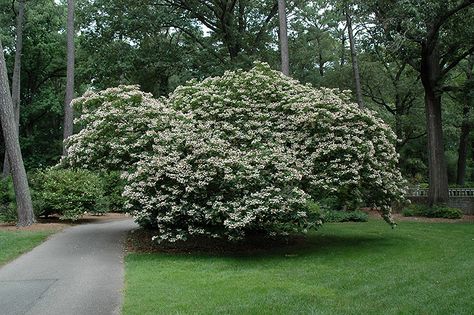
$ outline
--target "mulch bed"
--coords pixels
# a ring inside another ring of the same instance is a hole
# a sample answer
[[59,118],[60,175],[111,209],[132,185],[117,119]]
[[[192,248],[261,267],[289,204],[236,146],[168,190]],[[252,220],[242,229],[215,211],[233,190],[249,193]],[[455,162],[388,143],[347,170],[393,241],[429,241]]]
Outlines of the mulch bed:
[[304,247],[306,243],[306,237],[302,236],[293,236],[286,238],[271,239],[260,235],[251,236],[240,242],[232,242],[220,239],[213,239],[205,237],[197,237],[184,242],[168,243],[159,244],[151,239],[156,233],[156,231],[148,230],[140,228],[129,233],[127,240],[127,252],[144,253],[201,254],[222,255],[245,255],[270,254],[277,250],[280,252],[286,249],[292,249]]
[[[259,235],[250,236],[245,241],[237,242],[232,242],[220,239],[212,239],[204,237],[193,238],[184,242],[168,243],[159,244],[151,239],[157,232],[140,228],[129,233],[127,239],[127,251],[138,253],[169,253],[190,254],[235,255],[245,255],[266,254],[274,252],[277,250],[280,252],[289,249],[302,248],[308,245],[306,237],[302,235],[285,238],[273,239]],[[438,223],[474,223],[474,215],[466,215],[459,219],[428,218],[424,217],[405,217],[401,214],[395,212],[393,216],[396,222],[415,222]],[[366,209],[371,219],[381,219],[380,214],[376,211],[370,211]]]

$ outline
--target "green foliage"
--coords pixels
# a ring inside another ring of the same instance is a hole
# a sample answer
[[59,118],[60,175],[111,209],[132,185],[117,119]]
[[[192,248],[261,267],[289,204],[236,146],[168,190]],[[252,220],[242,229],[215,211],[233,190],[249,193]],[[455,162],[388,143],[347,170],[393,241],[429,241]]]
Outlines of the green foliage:
[[328,210],[330,211],[325,211],[323,214],[324,219],[322,220],[325,222],[332,222],[330,223],[339,222],[367,222],[368,220],[368,214],[359,210],[352,211]]
[[[17,222],[17,218],[16,199],[12,179],[10,176],[5,179],[0,179],[0,222]],[[34,208],[34,213],[37,218],[41,214],[40,209]]]
[[126,199],[122,195],[125,185],[125,180],[121,178],[120,172],[104,172],[99,174],[103,182],[104,188],[104,194],[108,201],[110,211],[115,212],[125,212],[125,205]]
[[428,217],[439,218],[458,219],[462,217],[463,213],[462,210],[455,208],[448,207],[443,205],[439,205],[432,207],[428,212],[426,216]]
[[8,203],[10,204],[2,204],[0,207],[0,222],[8,222],[8,223],[17,221],[17,213],[16,208],[15,208],[13,203]]
[[108,210],[107,199],[104,195],[105,192],[102,180],[99,176],[89,171],[82,170],[47,169],[49,170],[39,171],[30,177],[30,184],[32,191],[33,205],[42,215],[59,214],[61,219],[67,219],[76,220],[86,213],[99,214],[103,214]]
[[441,218],[454,219],[458,219],[462,217],[463,213],[460,209],[449,207],[445,205],[437,205],[432,207],[422,204],[412,204],[404,209],[403,208],[402,214],[407,217],[420,216],[432,218]]

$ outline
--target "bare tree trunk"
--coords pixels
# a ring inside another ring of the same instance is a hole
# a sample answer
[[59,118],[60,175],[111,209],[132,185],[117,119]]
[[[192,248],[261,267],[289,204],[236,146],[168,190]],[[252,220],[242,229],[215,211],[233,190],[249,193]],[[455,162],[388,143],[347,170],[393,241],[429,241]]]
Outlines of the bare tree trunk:
[[[24,0],[19,0],[18,4],[18,12],[16,24],[16,45],[14,66],[12,82],[12,99],[15,116],[15,120],[17,127],[18,132],[19,130],[20,108],[20,83],[21,65],[21,61],[23,41],[23,32],[24,14],[25,4]],[[4,178],[10,175],[10,168],[8,156],[9,155],[5,154],[3,168],[3,176]]]
[[341,44],[340,61],[340,65],[342,68],[345,64],[346,54],[346,47],[345,49],[346,42],[345,29],[347,28],[347,24],[342,32],[341,37]]
[[278,0],[279,24],[280,43],[281,57],[282,67],[281,65],[282,73],[288,76],[290,75],[289,58],[289,52],[288,37],[287,24],[286,5],[285,0]]
[[358,102],[360,108],[364,108],[364,104],[362,94],[360,75],[358,61],[357,53],[355,45],[355,41],[353,33],[352,23],[352,19],[349,10],[348,6],[345,11],[348,34],[350,46],[351,55],[353,71],[355,87],[356,91],[357,102]]
[[438,86],[441,78],[440,57],[437,47],[431,48],[425,45],[422,49],[422,56],[420,73],[425,92],[425,106],[428,137],[429,169],[429,187],[428,200],[430,205],[441,203],[446,203],[448,200],[448,181],[447,170],[444,151],[441,103],[441,91]]
[[[74,0],[68,0],[67,33],[67,79],[65,100],[64,109],[64,118],[63,141],[73,134],[73,109],[71,105],[71,102],[74,96],[74,62],[75,57],[74,38]],[[63,155],[67,154],[66,148],[63,144]]]
[[28,182],[20,148],[18,134],[12,100],[9,86],[6,65],[3,51],[3,47],[0,41],[0,118],[2,126],[6,150],[9,157],[13,182],[16,198],[18,217],[18,226],[29,226],[35,222]]
[[316,41],[318,45],[318,63],[319,73],[322,78],[324,75],[324,68],[325,64],[323,56],[323,52],[321,44],[321,41],[318,34],[318,37],[316,37]]

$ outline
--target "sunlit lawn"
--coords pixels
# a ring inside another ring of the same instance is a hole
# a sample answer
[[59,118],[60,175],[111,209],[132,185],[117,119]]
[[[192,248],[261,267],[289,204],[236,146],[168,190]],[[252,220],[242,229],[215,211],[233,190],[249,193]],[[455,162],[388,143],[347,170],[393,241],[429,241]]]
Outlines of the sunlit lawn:
[[395,231],[380,220],[372,220],[368,223],[328,224],[310,236],[307,245],[256,255],[164,254],[129,254],[126,258],[126,290],[123,314],[474,314],[474,224],[467,224],[402,222]]
[[0,230],[0,266],[20,255],[30,250],[44,241],[47,237],[56,231],[12,231]]

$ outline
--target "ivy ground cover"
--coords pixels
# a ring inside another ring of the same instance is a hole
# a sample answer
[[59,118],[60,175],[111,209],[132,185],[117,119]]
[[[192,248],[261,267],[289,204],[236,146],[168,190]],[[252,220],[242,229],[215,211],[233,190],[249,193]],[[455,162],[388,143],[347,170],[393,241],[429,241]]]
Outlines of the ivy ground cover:
[[153,254],[130,253],[126,258],[126,290],[123,314],[472,314],[474,307],[472,296],[474,288],[474,225],[466,224],[402,222],[397,229],[392,230],[379,220],[372,220],[367,223],[327,224],[318,231],[310,234],[306,244],[293,248],[278,249],[254,255],[167,254],[163,253]]

